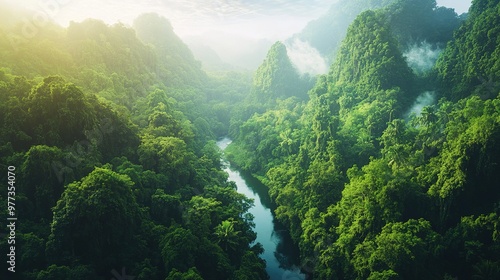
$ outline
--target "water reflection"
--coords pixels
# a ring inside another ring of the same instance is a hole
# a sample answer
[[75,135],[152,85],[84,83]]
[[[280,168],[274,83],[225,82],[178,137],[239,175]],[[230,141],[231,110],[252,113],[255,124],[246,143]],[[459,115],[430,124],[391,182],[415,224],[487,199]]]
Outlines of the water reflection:
[[[271,280],[294,280],[305,279],[305,277],[300,271],[297,265],[299,262],[298,248],[293,243],[287,229],[275,219],[272,211],[275,207],[270,198],[267,191],[267,187],[260,183],[257,179],[250,175],[233,168],[229,163],[225,162],[223,166],[225,171],[229,174],[229,180],[235,182],[237,186],[237,191],[254,200],[254,205],[249,211],[254,217],[255,226],[254,230],[257,234],[256,242],[261,243],[265,251],[261,256],[266,262],[266,270],[269,275]],[[222,151],[231,143],[231,139],[225,138],[216,143]]]

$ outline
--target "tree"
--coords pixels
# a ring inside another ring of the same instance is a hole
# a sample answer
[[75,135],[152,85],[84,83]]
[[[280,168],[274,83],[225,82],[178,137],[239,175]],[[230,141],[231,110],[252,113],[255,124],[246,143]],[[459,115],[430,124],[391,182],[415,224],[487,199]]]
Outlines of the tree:
[[435,256],[432,253],[435,243],[438,239],[438,235],[432,230],[429,222],[422,219],[418,220],[410,220],[406,222],[390,223],[386,224],[373,241],[368,240],[356,246],[353,262],[360,278],[364,278],[369,274],[371,279],[398,279],[396,278],[381,278],[384,273],[386,277],[393,277],[398,276],[402,279],[421,279],[429,277],[439,268],[433,260]]
[[[134,255],[136,249],[135,235],[140,228],[139,209],[131,190],[133,184],[128,176],[118,174],[108,169],[97,168],[81,180],[68,185],[54,209],[54,215],[51,227],[51,232],[47,245],[47,251],[50,258],[58,263],[68,263],[72,260],[81,259],[83,263],[93,265],[98,272],[108,271],[118,265],[127,265]],[[101,256],[97,260],[94,256]]]
[[456,101],[475,93],[479,94],[484,99],[495,98],[500,88],[500,84],[497,82],[499,78],[499,65],[498,61],[500,52],[500,46],[497,39],[500,35],[500,17],[498,14],[499,1],[477,0],[472,3],[468,17],[460,28],[456,32],[454,38],[447,47],[443,54],[439,59],[437,63],[438,76],[441,82],[441,89],[449,99]]
[[161,189],[157,189],[155,193],[151,196],[151,215],[154,220],[161,224],[168,226],[174,221],[180,222],[182,217],[180,196],[168,195]]
[[82,280],[89,279],[94,279],[97,277],[94,272],[88,266],[84,266],[80,265],[73,267],[63,266],[59,266],[52,264],[47,269],[40,271],[37,275],[35,279],[38,280],[43,280],[47,279],[47,280],[70,279]]
[[264,261],[257,256],[254,252],[248,251],[243,255],[240,267],[235,271],[234,275],[234,279],[241,280],[249,280],[260,279],[265,280],[269,278],[265,270],[266,265]]
[[27,272],[44,266],[45,262],[45,242],[47,241],[32,233],[28,233],[26,234],[19,234],[18,240],[19,244],[20,251],[18,254],[19,262],[22,262],[25,269],[23,272]]
[[26,176],[20,182],[22,191],[35,206],[30,216],[40,219],[46,219],[48,220],[52,218],[52,209],[56,204],[64,189],[64,184],[74,180],[75,176],[69,167],[65,166],[59,166],[58,163],[64,162],[65,155],[58,147],[50,147],[42,145],[32,146],[29,151],[25,154],[23,163],[21,167],[22,175]]
[[297,71],[293,66],[287,54],[286,46],[280,42],[276,42],[270,49],[265,60],[257,70],[255,74],[253,82],[254,90],[253,94],[256,102],[273,104],[278,97],[283,99],[294,96],[301,99],[305,99],[309,84],[301,78]]
[[173,269],[169,274],[166,280],[203,280],[196,268],[190,268],[185,272],[183,273],[176,269]]
[[220,223],[220,224],[216,226],[214,235],[215,234],[217,237],[217,241],[222,247],[225,251],[232,250],[234,250],[238,243],[237,239],[240,232],[235,230],[234,227],[234,222],[230,220],[225,220]]
[[74,84],[65,83],[64,79],[58,76],[51,76],[44,79],[42,83],[33,88],[28,98],[30,117],[30,125],[34,132],[33,136],[36,142],[50,145],[71,144],[76,140],[85,139],[84,132],[91,129],[95,122],[95,112],[91,107],[90,103],[81,90],[77,88]]
[[375,271],[377,272],[372,272],[368,278],[366,279],[371,280],[396,280],[401,279],[397,273],[391,270],[386,270],[381,272]]
[[196,195],[191,198],[187,205],[186,223],[198,236],[203,237],[208,236],[212,228],[219,223],[219,215],[221,208],[221,202],[213,198],[206,198],[202,196]]
[[193,175],[193,163],[194,157],[193,153],[188,150],[185,142],[179,138],[171,137],[154,137],[150,135],[146,135],[143,139],[138,152],[140,161],[145,168],[166,175],[168,179],[168,184],[178,188],[188,184]]
[[172,226],[167,234],[163,238],[160,244],[161,248],[161,252],[166,269],[166,271],[170,271],[174,269],[185,271],[194,266],[198,254],[199,238],[192,233],[191,230],[176,226]]

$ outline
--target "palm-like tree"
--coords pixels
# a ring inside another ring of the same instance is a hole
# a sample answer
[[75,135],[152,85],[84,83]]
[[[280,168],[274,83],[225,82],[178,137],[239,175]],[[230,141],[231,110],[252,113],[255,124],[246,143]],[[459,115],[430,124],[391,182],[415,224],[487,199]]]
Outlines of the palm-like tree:
[[472,278],[477,280],[500,279],[500,270],[499,263],[488,260],[480,262],[473,267],[475,273],[472,277]]
[[234,229],[234,221],[230,220],[226,220],[221,222],[222,223],[215,227],[215,234],[217,237],[217,241],[226,252],[229,248],[234,250],[238,244],[238,234],[241,232]]
[[435,111],[435,107],[433,106],[426,106],[422,109],[421,114],[421,115],[418,120],[418,123],[424,126],[427,126],[437,121],[439,119],[438,118]]

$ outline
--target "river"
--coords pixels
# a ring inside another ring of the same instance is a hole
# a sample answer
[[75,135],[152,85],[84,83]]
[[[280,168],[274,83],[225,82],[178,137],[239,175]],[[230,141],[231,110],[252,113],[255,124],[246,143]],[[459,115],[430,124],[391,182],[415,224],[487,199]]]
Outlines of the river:
[[[257,234],[256,242],[261,243],[265,251],[261,256],[266,262],[266,270],[271,280],[301,280],[305,279],[305,275],[301,273],[297,265],[299,261],[297,248],[293,243],[289,234],[288,230],[275,219],[272,209],[275,208],[267,192],[267,187],[262,184],[255,178],[231,166],[229,162],[223,161],[223,169],[229,174],[229,180],[236,183],[238,192],[254,200],[254,205],[249,211],[254,217],[255,226],[254,230]],[[232,141],[228,138],[223,138],[217,142],[218,147],[223,151]]]

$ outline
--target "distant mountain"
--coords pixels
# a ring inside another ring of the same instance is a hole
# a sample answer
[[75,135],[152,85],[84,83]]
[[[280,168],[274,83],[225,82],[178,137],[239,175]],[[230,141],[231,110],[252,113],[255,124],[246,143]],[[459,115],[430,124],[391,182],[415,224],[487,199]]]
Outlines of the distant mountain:
[[247,44],[244,48],[246,48],[242,52],[237,55],[232,56],[228,62],[235,65],[240,65],[245,68],[251,70],[257,69],[262,62],[264,57],[266,53],[269,49],[272,44],[272,42],[266,39],[263,39],[258,41],[249,41],[242,43],[242,45]]
[[349,25],[353,22],[357,15],[366,10],[385,9],[388,15],[389,24],[393,33],[403,49],[415,44],[419,44],[424,41],[443,47],[445,43],[451,39],[454,31],[465,17],[460,17],[451,9],[443,7],[436,7],[436,0],[423,0],[419,1],[405,0],[372,0],[368,1],[362,0],[340,0],[332,5],[325,15],[311,22],[300,32],[296,34],[286,41],[287,45],[294,41],[299,40],[307,43],[312,47],[318,50],[321,55],[330,63],[333,61],[341,42],[345,36]]
[[[137,36],[143,43],[152,45],[156,50],[158,57],[156,73],[163,79],[168,79],[170,83],[179,85],[184,84],[201,85],[206,74],[201,69],[200,63],[196,61],[191,51],[185,43],[174,33],[173,28],[169,21],[163,17],[153,13],[140,15],[134,22],[133,27]],[[168,68],[164,67],[169,64]]]
[[356,16],[365,10],[384,7],[396,1],[397,0],[372,0],[368,1],[364,0],[340,0],[333,4],[325,15],[311,22],[300,32],[296,34],[289,39],[290,41],[297,39],[307,42],[331,62],[342,40],[346,34],[348,26],[352,23]]
[[[247,37],[226,33],[215,33],[209,37],[199,36],[188,36],[182,38],[193,52],[196,58],[202,62],[204,68],[215,66],[215,68],[220,68],[220,59],[223,64],[227,64],[236,69],[239,69],[255,71],[263,61],[269,48],[272,46],[273,42],[266,39],[252,39]],[[209,46],[210,50],[206,47]],[[218,59],[214,55],[219,57]]]
[[294,96],[304,99],[307,97],[307,92],[310,85],[302,79],[297,71],[292,64],[287,54],[287,50],[284,44],[280,42],[276,42],[269,51],[265,60],[257,70],[254,77],[254,93],[259,101],[265,101],[269,102],[278,98],[286,98]]
[[264,62],[258,68],[254,78],[254,87],[257,95],[262,94],[267,98],[273,97],[282,97],[299,96],[306,99],[306,93],[313,86],[308,77],[326,73],[341,42],[344,38],[348,27],[363,10],[380,8],[389,5],[397,0],[374,0],[369,2],[358,0],[352,1],[342,0],[333,4],[325,15],[307,25],[303,31],[291,37],[283,43],[278,42],[271,47]]
[[454,100],[458,100],[475,93],[479,93],[482,99],[494,98],[498,95],[500,88],[500,46],[499,42],[500,32],[500,19],[498,15],[500,4],[498,0],[496,1],[474,1],[469,11],[470,15],[465,22],[455,33],[455,40],[450,43],[436,65],[442,85],[441,90],[447,98]]
[[235,66],[228,63],[224,62],[215,50],[207,45],[195,40],[191,41],[186,41],[186,43],[192,52],[196,60],[201,61],[203,70],[212,71],[230,71],[235,69]]

